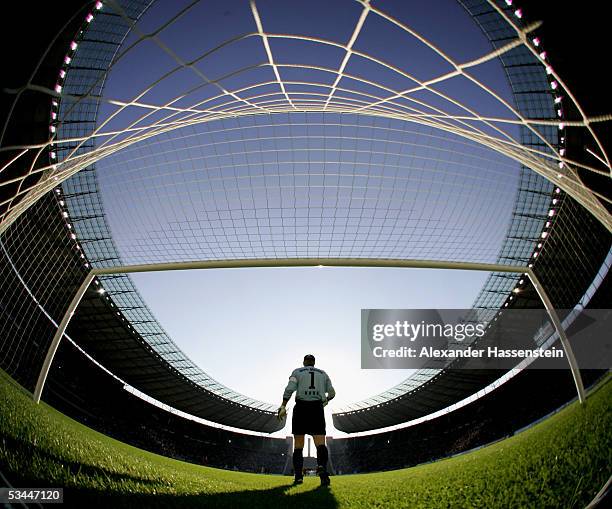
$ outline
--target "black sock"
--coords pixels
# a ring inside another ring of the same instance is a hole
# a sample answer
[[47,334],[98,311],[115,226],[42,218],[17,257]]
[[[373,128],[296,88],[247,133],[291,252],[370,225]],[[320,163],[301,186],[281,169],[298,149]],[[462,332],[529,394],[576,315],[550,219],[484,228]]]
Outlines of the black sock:
[[293,465],[294,469],[295,477],[301,478],[303,475],[303,448],[295,448],[293,454]]
[[325,444],[317,446],[317,464],[326,470],[327,469],[328,455],[328,450]]

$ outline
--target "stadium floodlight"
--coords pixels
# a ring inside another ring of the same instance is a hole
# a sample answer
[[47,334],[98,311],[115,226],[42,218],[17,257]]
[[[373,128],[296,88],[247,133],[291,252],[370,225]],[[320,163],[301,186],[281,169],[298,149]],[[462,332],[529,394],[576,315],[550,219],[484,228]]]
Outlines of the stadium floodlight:
[[575,384],[579,400],[582,404],[585,400],[585,391],[578,365],[562,323],[546,291],[531,268],[532,263],[526,270],[524,266],[431,260],[383,259],[353,258],[349,259],[339,258],[288,258],[286,259],[249,259],[213,261],[209,260],[185,262],[148,264],[91,269],[80,286],[65,313],[49,347],[39,375],[33,396],[35,401],[39,403],[53,359],[69,323],[85,293],[96,277],[121,274],[181,270],[237,268],[288,267],[318,267],[322,266],[339,267],[375,267],[467,270],[524,274],[529,278],[544,306],[558,335],[565,353]]

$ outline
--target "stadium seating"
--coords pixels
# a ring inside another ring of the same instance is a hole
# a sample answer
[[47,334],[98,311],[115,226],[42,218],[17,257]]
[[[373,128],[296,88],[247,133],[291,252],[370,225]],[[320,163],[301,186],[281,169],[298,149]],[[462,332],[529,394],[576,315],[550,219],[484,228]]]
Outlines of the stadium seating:
[[[261,473],[290,473],[291,440],[246,434],[205,425],[176,415],[151,404],[123,389],[123,385],[87,359],[68,341],[62,344],[52,371],[45,397],[47,402],[78,421],[119,440],[152,452],[194,463],[227,469]],[[333,468],[336,474],[342,474],[389,470],[425,463],[473,449],[506,437],[550,414],[575,397],[573,382],[568,371],[530,370],[522,373],[496,390],[467,406],[436,418],[407,428],[377,434],[344,438],[328,439]],[[603,375],[601,371],[583,371],[585,381],[589,386]]]

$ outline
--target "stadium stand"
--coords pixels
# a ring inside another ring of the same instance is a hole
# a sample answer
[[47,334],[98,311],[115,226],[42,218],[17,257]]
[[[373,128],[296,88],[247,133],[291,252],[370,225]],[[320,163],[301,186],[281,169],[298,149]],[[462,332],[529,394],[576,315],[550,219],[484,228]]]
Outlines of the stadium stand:
[[[337,474],[346,474],[390,470],[412,466],[465,452],[508,437],[553,413],[575,396],[571,376],[566,372],[538,370],[529,370],[522,373],[513,380],[469,405],[433,419],[402,429],[376,434],[343,439],[332,439],[328,444]],[[595,371],[583,372],[586,383],[590,385],[596,382],[603,373]]]
[[287,455],[292,442],[283,439],[233,432],[217,427],[208,426],[179,416],[147,402],[124,389],[122,384],[88,359],[71,343],[66,341],[58,353],[58,361],[54,366],[49,382],[47,402],[69,416],[98,431],[124,442],[155,453],[198,464],[233,470],[261,473],[284,473],[287,461]]
[[[71,342],[64,342],[59,352],[50,377],[46,401],[67,415],[111,437],[152,452],[194,463],[226,469],[260,473],[290,474],[292,443],[291,438],[286,439],[244,434],[202,424],[185,418],[153,405],[125,390],[123,385],[90,361]],[[467,451],[507,437],[547,416],[576,397],[570,372],[550,370],[526,370],[489,394],[462,408],[407,428],[371,435],[328,439],[333,470],[337,475],[397,469],[433,461]],[[600,371],[582,371],[587,386],[594,384],[604,373]]]

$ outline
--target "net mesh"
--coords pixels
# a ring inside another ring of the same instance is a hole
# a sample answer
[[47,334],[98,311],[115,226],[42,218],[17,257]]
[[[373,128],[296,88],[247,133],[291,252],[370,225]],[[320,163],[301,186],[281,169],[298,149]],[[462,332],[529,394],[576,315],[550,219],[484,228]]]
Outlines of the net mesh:
[[[291,7],[279,2],[267,4],[263,13],[255,2],[235,4],[237,20],[216,33],[217,41],[204,40],[204,49],[190,41],[190,51],[174,49],[161,38],[180,30],[181,23],[197,15],[202,2],[193,2],[173,12],[147,32],[134,21],[120,4],[110,1],[104,5],[132,29],[133,40],[128,40],[109,67],[113,70],[130,64],[151,44],[157,52],[156,66],[141,69],[130,88],[136,92],[126,97],[104,97],[104,103],[110,107],[108,115],[102,115],[96,128],[85,137],[57,139],[53,134],[44,147],[25,147],[15,154],[20,157],[32,149],[45,156],[52,145],[75,144],[58,164],[44,165],[27,173],[45,173],[37,183],[27,186],[25,176],[15,178],[23,183],[16,195],[3,202],[2,229],[6,228],[14,218],[46,191],[88,165],[136,143],[189,126],[238,117],[299,112],[322,112],[372,116],[428,126],[475,142],[522,163],[556,183],[610,227],[610,217],[599,200],[610,201],[582,185],[575,172],[577,168],[609,175],[609,161],[591,125],[607,118],[586,118],[568,90],[562,90],[566,101],[572,101],[583,117],[575,120],[527,117],[485,80],[490,62],[519,48],[531,55],[547,70],[551,92],[561,91],[563,84],[529,35],[538,25],[520,26],[521,12],[505,12],[501,2],[486,2],[491,14],[500,17],[511,30],[511,37],[486,54],[452,56],[452,50],[441,48],[406,21],[365,0],[350,3],[343,19],[350,19],[350,7],[356,20],[345,39],[338,38],[344,27],[336,27],[333,34],[301,35],[299,26],[287,34],[266,29],[289,17]],[[547,136],[547,131],[568,125],[584,127],[591,137],[605,168],[567,160]],[[410,52],[425,53],[429,65],[415,69],[410,66]],[[536,142],[525,145],[513,131],[519,125]],[[100,80],[90,89],[79,91],[79,101],[95,97]],[[517,87],[538,83],[542,75],[523,73],[524,82]],[[309,2],[307,11],[329,8],[326,2]],[[94,138],[97,146],[89,151],[81,149]],[[62,97],[62,81],[51,94]],[[393,12],[393,3],[379,2]],[[377,43],[384,32],[384,45]]]

